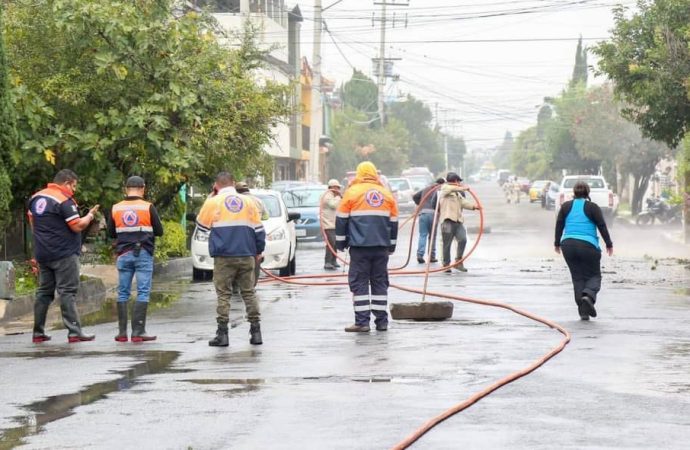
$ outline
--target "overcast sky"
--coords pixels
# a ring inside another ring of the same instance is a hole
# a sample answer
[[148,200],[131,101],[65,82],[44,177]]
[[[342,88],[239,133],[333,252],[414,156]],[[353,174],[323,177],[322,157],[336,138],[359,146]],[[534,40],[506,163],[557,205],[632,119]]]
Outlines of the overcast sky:
[[[440,121],[448,132],[465,138],[470,148],[490,147],[500,143],[507,129],[515,135],[535,123],[537,110],[545,96],[556,96],[567,83],[572,73],[578,36],[582,35],[589,46],[608,35],[613,23],[611,9],[618,3],[633,7],[634,0],[471,0],[463,1],[437,0],[410,0],[409,7],[388,7],[388,18],[392,19],[394,11],[398,23],[387,31],[387,57],[403,58],[396,62],[395,71],[401,78],[397,83],[389,82],[387,88],[389,99],[408,92],[425,101],[433,110],[438,103]],[[353,66],[372,76],[371,57],[377,57],[380,34],[379,23],[372,27],[372,14],[380,18],[380,6],[374,6],[374,0],[343,0],[323,13],[329,32],[323,34],[322,54],[324,75],[340,83],[350,78]],[[302,54],[312,61],[313,23],[313,2],[299,3],[304,18]],[[324,9],[336,0],[323,0]],[[591,54],[588,63],[596,63]],[[403,24],[407,14],[407,29]]]

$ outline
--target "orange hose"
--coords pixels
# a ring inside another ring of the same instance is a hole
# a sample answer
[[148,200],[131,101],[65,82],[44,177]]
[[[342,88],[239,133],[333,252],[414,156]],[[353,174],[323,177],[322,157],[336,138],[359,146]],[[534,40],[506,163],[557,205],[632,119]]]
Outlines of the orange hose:
[[[426,275],[424,289],[418,289],[390,283],[390,287],[411,293],[446,299],[505,309],[522,316],[545,325],[560,332],[563,336],[559,344],[553,347],[550,351],[527,366],[502,378],[429,420],[398,443],[393,446],[394,450],[406,449],[440,423],[466,409],[502,387],[533,372],[562,351],[570,341],[571,335],[565,328],[554,322],[508,304],[496,301],[478,299],[456,295],[427,291],[426,284],[429,273],[435,273],[455,267],[462,263],[472,255],[480,242],[484,228],[484,212],[480,201],[476,194],[470,189],[470,193],[479,207],[480,217],[479,233],[470,251],[465,254],[462,259],[444,267],[431,269],[427,262],[426,270],[416,271],[402,271],[409,263],[412,249],[416,218],[425,199],[441,186],[437,186],[428,193],[420,203],[412,216],[405,221],[401,227],[412,221],[411,235],[406,262],[400,267],[388,270],[390,276]],[[349,284],[345,281],[299,281],[304,280],[343,278],[347,274],[317,274],[287,277],[280,277],[262,268],[261,270],[270,278],[259,282],[264,283],[278,281],[290,284],[306,286],[344,286]],[[342,263],[347,264],[329,244],[322,226],[321,230],[327,247]]]

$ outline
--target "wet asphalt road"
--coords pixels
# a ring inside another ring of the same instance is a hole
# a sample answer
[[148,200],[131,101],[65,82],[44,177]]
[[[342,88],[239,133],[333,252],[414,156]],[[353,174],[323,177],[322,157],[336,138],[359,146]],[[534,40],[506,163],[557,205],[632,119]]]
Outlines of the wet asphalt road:
[[[63,330],[54,331],[52,343],[31,345],[29,335],[0,336],[0,448],[38,448],[309,449],[388,449],[428,419],[546,353],[561,339],[557,332],[501,309],[458,303],[452,320],[440,323],[393,322],[388,333],[346,334],[341,329],[353,320],[349,293],[345,287],[303,287],[275,284],[261,286],[264,346],[250,347],[240,300],[234,306],[230,349],[209,348],[206,343],[215,330],[215,297],[211,283],[189,284],[187,279],[157,282],[156,290],[182,294],[166,308],[156,309],[150,316],[148,330],[160,336],[157,342],[143,345],[113,343],[114,322],[88,327],[99,336],[95,342],[68,346]],[[688,448],[690,429],[690,271],[679,258],[690,258],[688,248],[663,238],[661,228],[641,229],[618,223],[611,229],[617,256],[603,258],[604,282],[595,321],[579,322],[564,261],[552,251],[554,213],[526,203],[505,205],[495,182],[475,187],[486,207],[486,224],[491,227],[467,266],[470,272],[432,275],[429,289],[507,302],[563,324],[573,335],[566,350],[534,373],[502,389],[434,429],[413,447],[428,449],[487,448]],[[323,250],[311,243],[298,251],[298,270],[302,273],[320,272]],[[417,301],[415,295],[391,290],[391,301]],[[396,277],[395,283],[421,287],[420,277]],[[400,265],[406,245],[404,237],[391,265]]]

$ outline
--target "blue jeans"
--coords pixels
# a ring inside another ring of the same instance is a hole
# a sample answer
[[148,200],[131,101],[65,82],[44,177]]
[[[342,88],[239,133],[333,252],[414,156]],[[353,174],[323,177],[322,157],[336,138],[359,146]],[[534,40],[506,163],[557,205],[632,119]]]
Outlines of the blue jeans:
[[432,213],[423,213],[419,215],[419,240],[418,244],[417,255],[420,259],[423,257],[426,251],[427,241],[431,239],[431,258],[434,259],[436,255],[436,233],[434,232],[431,238],[434,214]]
[[133,251],[129,251],[119,256],[116,265],[119,273],[118,296],[117,302],[127,302],[130,296],[132,280],[136,274],[137,288],[137,302],[149,302],[153,271],[153,257],[146,250],[142,249],[138,257],[135,257]]

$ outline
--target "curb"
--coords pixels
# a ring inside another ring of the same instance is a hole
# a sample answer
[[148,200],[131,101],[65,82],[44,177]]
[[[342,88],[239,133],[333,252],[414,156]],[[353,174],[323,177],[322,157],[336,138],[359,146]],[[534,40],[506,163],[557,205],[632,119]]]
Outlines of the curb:
[[[106,288],[104,283],[101,279],[95,278],[91,278],[84,281],[80,282],[79,290],[77,295],[76,302],[80,313],[100,308],[106,297]],[[0,323],[7,322],[17,319],[22,316],[32,313],[34,308],[35,294],[30,294],[17,297],[12,300],[0,300]],[[59,298],[52,302],[59,304]]]
[[[83,315],[100,309],[106,299],[108,290],[104,282],[101,278],[90,276],[89,278],[81,282],[76,300],[78,312]],[[35,294],[16,296],[13,300],[0,300],[0,324],[6,324],[13,321],[18,320],[22,317],[33,313]],[[191,276],[192,268],[192,257],[184,257],[170,260],[164,263],[154,264],[154,278],[170,278],[183,277],[187,275]],[[59,304],[57,297],[53,304]]]
[[164,278],[178,277],[187,275],[192,276],[192,256],[189,257],[175,258],[162,263],[158,263],[154,265],[154,279],[159,277]]

